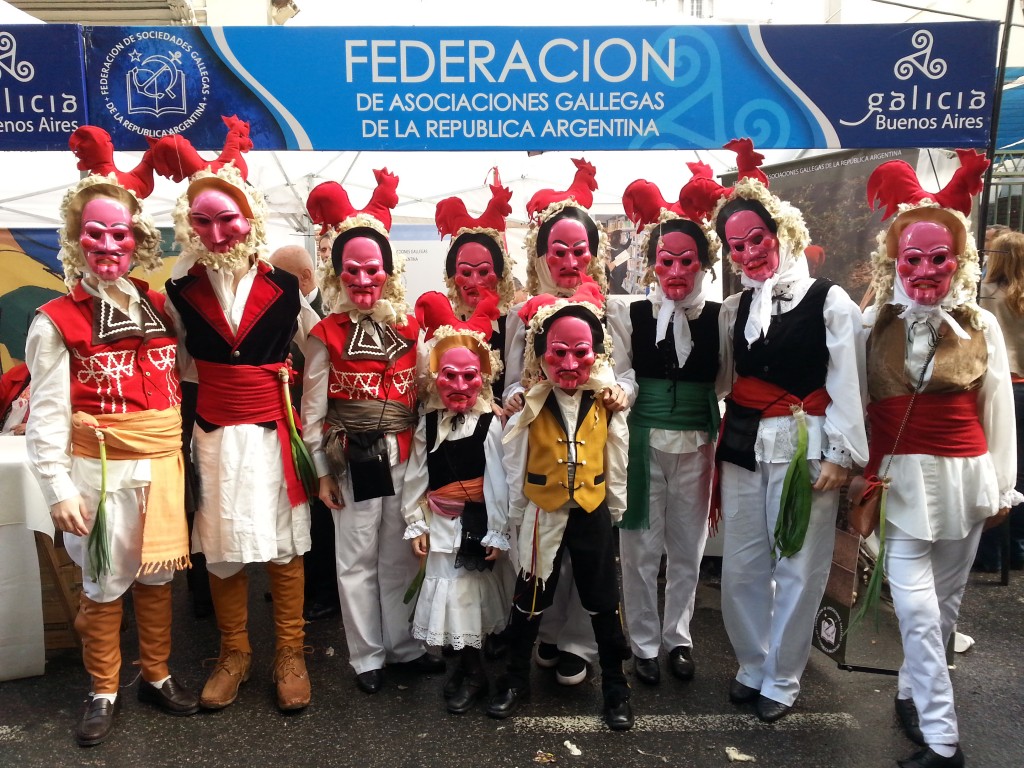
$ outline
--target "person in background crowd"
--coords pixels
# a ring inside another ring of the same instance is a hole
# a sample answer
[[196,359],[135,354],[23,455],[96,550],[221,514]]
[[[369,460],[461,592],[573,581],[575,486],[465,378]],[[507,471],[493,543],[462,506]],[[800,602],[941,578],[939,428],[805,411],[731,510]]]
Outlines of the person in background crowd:
[[30,413],[29,404],[31,387],[29,370],[25,363],[20,363],[10,368],[0,379],[0,435],[25,435],[25,427]]
[[[999,324],[1006,346],[1011,375],[1017,436],[1017,472],[1016,487],[1018,491],[1024,490],[1024,447],[1019,443],[1024,435],[1024,235],[1006,228],[995,238],[986,254],[985,276],[980,286],[978,304],[992,313]],[[983,532],[975,564],[976,571],[995,572],[1001,570],[1004,532],[1000,527]],[[1015,570],[1024,569],[1024,506],[1017,505],[1009,512],[1010,542],[1010,567]]]
[[171,676],[168,666],[171,648],[172,581],[175,570],[188,567],[188,537],[184,507],[184,469],[181,451],[180,394],[174,331],[165,311],[165,297],[126,275],[136,265],[151,271],[161,266],[160,233],[142,210],[138,196],[109,177],[90,175],[73,188],[62,199],[61,257],[69,293],[42,306],[31,324],[26,341],[26,358],[32,381],[29,420],[26,433],[29,461],[69,554],[85,575],[75,627],[82,640],[83,661],[92,683],[89,703],[74,733],[79,746],[97,745],[108,737],[122,702],[119,694],[123,593],[132,588],[141,664],[138,698],[173,715],[191,715],[199,709],[196,697]]
[[[315,621],[338,615],[340,611],[335,563],[334,533],[333,520],[330,510],[317,498],[310,501],[311,528],[310,533],[311,545],[304,557],[305,595],[303,616],[308,621]],[[319,320],[326,316],[321,293],[317,285],[313,260],[306,248],[295,244],[276,249],[270,256],[270,264],[297,276],[299,283],[299,290]],[[302,397],[302,378],[305,366],[305,358],[299,345],[293,341],[290,352],[295,378],[291,386],[293,404],[300,405]]]
[[199,478],[199,497],[193,532],[193,550],[205,553],[220,640],[219,658],[203,689],[199,702],[205,709],[221,709],[235,702],[241,684],[249,679],[253,659],[248,630],[248,563],[266,563],[272,597],[276,646],[273,674],[278,708],[284,711],[302,709],[310,704],[311,688],[304,658],[303,555],[309,548],[309,508],[289,403],[287,355],[299,329],[303,302],[296,277],[282,269],[275,269],[266,261],[265,214],[262,196],[257,195],[230,163],[215,173],[198,171],[176,203],[174,214],[176,237],[183,249],[165,289],[179,332],[179,355],[187,375],[198,382],[192,458]]
[[1013,410],[1011,371],[998,321],[976,303],[979,262],[967,218],[988,162],[982,153],[958,149],[961,165],[943,191],[931,194],[920,187],[914,169],[902,160],[883,163],[868,178],[868,198],[884,205],[883,219],[896,214],[887,230],[880,232],[872,263],[876,300],[863,319],[870,332],[867,343],[868,412],[873,440],[865,476],[881,475],[888,486],[879,533],[881,555],[903,641],[904,660],[900,669],[894,709],[907,736],[923,748],[898,764],[904,768],[959,768],[964,765],[946,653],[981,532],[987,520],[1024,500],[1014,488],[1017,474],[1015,423],[1005,415]]
[[719,394],[729,394],[717,455],[721,473],[721,512],[725,525],[722,578],[722,616],[740,667],[728,690],[731,701],[738,704],[754,702],[759,719],[774,722],[790,712],[800,692],[800,680],[809,657],[815,616],[826,585],[831,563],[840,490],[853,464],[867,460],[861,381],[860,311],[843,289],[826,280],[810,278],[804,251],[810,239],[800,211],[773,195],[759,166],[763,158],[746,138],[725,145],[737,152],[739,176],[733,189],[723,189],[713,216],[717,233],[746,290],[725,299],[720,314],[721,360]]
[[318,263],[323,264],[327,262],[331,256],[331,252],[334,239],[334,235],[331,231],[320,235],[317,241],[317,251]]

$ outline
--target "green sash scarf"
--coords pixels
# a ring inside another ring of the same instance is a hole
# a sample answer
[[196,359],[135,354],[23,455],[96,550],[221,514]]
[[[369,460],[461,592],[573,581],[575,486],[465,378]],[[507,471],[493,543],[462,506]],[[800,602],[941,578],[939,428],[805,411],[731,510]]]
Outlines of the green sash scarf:
[[648,529],[650,525],[649,516],[650,474],[650,431],[655,428],[676,431],[707,431],[712,442],[716,440],[720,416],[714,385],[710,383],[685,382],[641,377],[637,379],[638,397],[628,416],[629,430],[627,509],[618,527],[630,530]]

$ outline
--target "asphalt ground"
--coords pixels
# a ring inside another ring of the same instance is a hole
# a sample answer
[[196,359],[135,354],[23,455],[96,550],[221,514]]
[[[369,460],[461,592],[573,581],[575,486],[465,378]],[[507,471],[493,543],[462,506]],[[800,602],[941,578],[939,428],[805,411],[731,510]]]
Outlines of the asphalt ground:
[[[131,621],[123,635],[122,709],[114,732],[103,745],[83,749],[76,745],[72,732],[84,705],[89,681],[74,651],[53,653],[43,677],[0,683],[0,766],[52,768],[59,766],[207,766],[247,768],[262,766],[340,766],[358,768],[517,766],[728,766],[730,746],[762,768],[891,766],[917,749],[902,735],[893,716],[894,676],[844,671],[819,651],[813,649],[797,705],[789,716],[770,726],[758,722],[751,706],[734,707],[725,694],[736,667],[722,623],[717,578],[709,572],[702,580],[692,626],[698,675],[688,683],[671,677],[662,654],[662,684],[651,688],[630,677],[637,724],[632,732],[610,733],[600,719],[600,687],[594,674],[578,687],[560,687],[549,670],[534,669],[532,698],[517,717],[502,722],[487,718],[482,707],[461,717],[447,714],[441,694],[444,675],[418,676],[388,668],[383,691],[371,697],[355,689],[339,618],[307,624],[308,663],[313,689],[313,705],[299,713],[284,715],[275,708],[271,678],[273,654],[271,607],[264,597],[267,580],[261,566],[251,566],[250,625],[254,654],[253,675],[234,704],[223,711],[172,718],[136,700],[135,632]],[[960,630],[976,639],[972,650],[956,656],[953,679],[967,764],[973,768],[1024,767],[1024,665],[1021,661],[1024,607],[1024,573],[1012,573],[1010,587],[1000,586],[997,575],[972,574],[962,609]],[[172,672],[186,685],[199,689],[208,671],[203,662],[216,654],[218,639],[213,619],[194,619],[184,577],[176,579]]]

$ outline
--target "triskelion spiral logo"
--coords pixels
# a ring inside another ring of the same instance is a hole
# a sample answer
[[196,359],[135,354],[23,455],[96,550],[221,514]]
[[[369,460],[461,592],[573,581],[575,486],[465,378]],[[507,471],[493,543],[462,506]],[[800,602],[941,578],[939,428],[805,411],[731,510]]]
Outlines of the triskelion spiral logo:
[[18,81],[24,83],[33,79],[35,73],[34,66],[25,60],[18,61],[16,56],[17,52],[17,45],[16,40],[10,32],[1,32],[0,37],[0,78],[3,71]]
[[169,132],[178,133],[188,129],[205,113],[210,92],[210,75],[200,53],[194,45],[180,35],[161,30],[146,30],[127,35],[112,46],[104,57],[99,78],[100,92],[109,113],[123,128],[142,135],[161,135]]
[[918,30],[913,34],[911,42],[917,52],[900,58],[894,66],[893,73],[900,80],[907,80],[914,74],[915,70],[920,72],[930,79],[934,80],[943,77],[947,71],[947,63],[944,59],[937,57],[932,58],[933,35],[927,30]]

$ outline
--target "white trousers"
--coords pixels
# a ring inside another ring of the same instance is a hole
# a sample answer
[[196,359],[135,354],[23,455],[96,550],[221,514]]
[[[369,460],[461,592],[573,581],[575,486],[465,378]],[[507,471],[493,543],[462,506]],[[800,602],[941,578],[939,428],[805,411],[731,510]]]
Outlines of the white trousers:
[[[708,533],[708,513],[713,472],[714,444],[706,444],[693,453],[673,454],[650,449],[650,528],[645,530],[619,530],[624,609],[633,654],[644,659],[657,658],[661,647],[668,651],[678,646],[693,647],[689,626],[693,612],[701,560]],[[666,573],[664,622],[658,622],[658,579],[662,553],[666,554]]]
[[[813,492],[810,520],[803,548],[793,557],[775,560],[772,550],[782,488],[788,465],[784,463],[759,463],[753,473],[724,461],[721,466],[722,511],[725,522],[722,574],[722,607],[724,623],[740,667],[735,679],[772,700],[791,706],[800,692],[800,679],[809,657],[815,616],[826,586],[834,544],[839,491]],[[819,461],[810,461],[812,482],[819,476]]]
[[912,698],[918,711],[921,730],[926,743],[952,745],[960,743],[952,687],[945,652],[950,636],[954,630],[967,580],[984,524],[978,522],[964,539],[929,542],[917,539],[892,525],[887,529],[885,567],[903,642],[904,660],[899,671],[898,696],[904,699]]
[[[164,568],[145,575],[137,575],[140,568],[143,532],[143,519],[141,508],[146,487],[108,490],[106,501],[106,514],[110,543],[111,573],[100,576],[95,582],[90,576],[88,552],[88,537],[64,533],[65,548],[72,560],[83,569],[83,591],[90,600],[99,603],[111,602],[122,596],[136,581],[148,585],[166,584],[173,579],[174,569]],[[93,510],[97,508],[99,494],[97,490],[80,484],[79,489],[86,507]],[[95,515],[89,525],[90,531],[95,521]]]
[[411,635],[410,617],[415,605],[403,603],[404,594],[418,571],[419,562],[414,556],[409,542],[402,539],[406,526],[402,513],[402,494],[406,466],[404,462],[390,469],[396,495],[359,502],[354,502],[351,481],[348,472],[341,487],[344,509],[333,510],[338,588],[350,663],[357,674],[383,668],[385,664],[411,661],[424,653],[424,646]]

